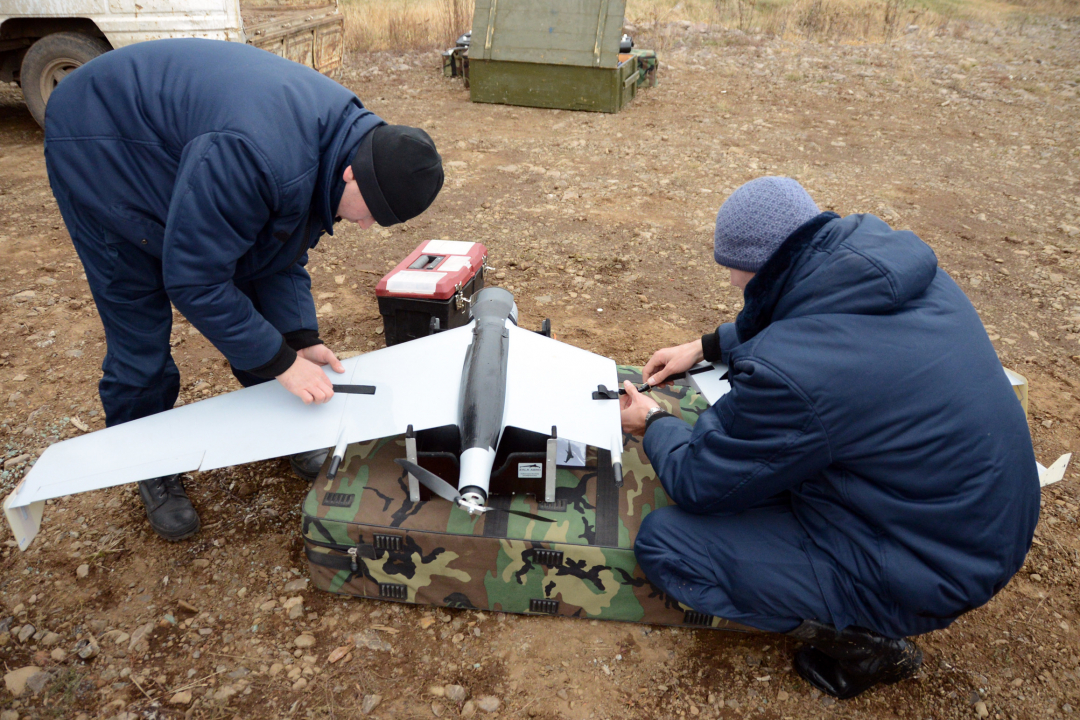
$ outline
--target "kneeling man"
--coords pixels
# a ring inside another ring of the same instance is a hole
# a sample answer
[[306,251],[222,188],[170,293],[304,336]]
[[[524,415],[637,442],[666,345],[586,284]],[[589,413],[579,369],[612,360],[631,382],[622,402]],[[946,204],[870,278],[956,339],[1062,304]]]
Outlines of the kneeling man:
[[622,414],[624,431],[644,436],[644,449],[674,505],[646,516],[634,550],[649,579],[691,608],[804,641],[793,666],[814,687],[839,698],[853,697],[874,685],[914,676],[922,654],[906,637],[946,627],[962,614],[988,602],[1020,568],[1030,547],[1039,512],[1040,492],[1027,420],[974,308],[955,282],[938,265],[934,252],[910,231],[895,231],[875,216],[822,213],[799,183],[788,178],[764,177],[741,186],[719,209],[715,232],[715,259],[744,291],[745,304],[736,321],[685,345],[657,351],[643,371],[652,386],[704,359],[729,365],[731,389],[692,426],[667,414],[627,382]]

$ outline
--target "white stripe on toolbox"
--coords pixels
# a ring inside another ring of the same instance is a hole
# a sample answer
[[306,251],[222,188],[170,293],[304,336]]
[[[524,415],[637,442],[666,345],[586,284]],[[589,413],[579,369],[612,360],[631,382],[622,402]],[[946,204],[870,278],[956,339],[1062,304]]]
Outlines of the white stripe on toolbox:
[[446,260],[439,266],[438,271],[453,272],[466,268],[472,269],[471,260],[468,256],[458,255],[453,255],[446,258]]
[[436,254],[459,255],[467,254],[476,243],[471,242],[461,241],[431,240],[426,245],[423,252],[430,254]]
[[395,293],[422,294],[430,295],[436,292],[437,283],[447,275],[443,272],[421,271],[406,271],[395,273],[387,282],[387,291]]

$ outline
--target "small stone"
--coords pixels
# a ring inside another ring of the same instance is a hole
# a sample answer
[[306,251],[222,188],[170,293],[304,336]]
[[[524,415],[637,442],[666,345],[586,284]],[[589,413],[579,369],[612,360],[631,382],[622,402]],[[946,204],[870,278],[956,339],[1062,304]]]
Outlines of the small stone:
[[283,607],[287,612],[289,618],[294,620],[302,617],[304,613],[303,598],[298,596],[287,599],[283,606]]
[[1030,579],[1034,582],[1041,582],[1042,578],[1041,574],[1035,573],[1030,574]]
[[87,577],[89,573],[90,569],[89,565],[84,563],[84,564],[79,565],[76,572],[77,578],[81,579]]
[[62,662],[66,659],[67,655],[66,651],[61,648],[54,648],[50,654],[51,659],[56,662]]
[[501,702],[496,696],[485,696],[478,699],[476,703],[478,709],[486,713],[494,713],[499,709]]
[[259,610],[264,612],[268,612],[272,610],[277,607],[277,600],[269,600],[259,605]]
[[183,610],[190,613],[198,613],[199,611],[196,607],[189,603],[183,600],[179,600],[177,604],[179,609]]
[[470,718],[476,715],[476,705],[472,700],[468,700],[462,707],[460,711],[460,716],[463,718]]
[[328,663],[333,664],[337,662],[346,656],[352,650],[353,646],[345,645],[334,649],[328,656]]
[[275,677],[283,671],[285,666],[281,663],[273,663],[270,667],[268,672],[270,676]]
[[151,633],[154,628],[154,623],[150,622],[140,626],[132,633],[128,646],[128,650],[134,650],[138,645],[142,641]]
[[200,558],[192,561],[193,566],[197,568],[205,568],[209,567],[210,563],[209,559]]
[[427,629],[433,625],[435,621],[434,617],[429,616],[425,616],[420,620],[419,624],[422,629]]
[[34,666],[27,666],[16,670],[12,671],[4,675],[4,681],[6,689],[15,697],[19,697],[25,692],[28,680],[33,676],[40,672],[41,668]]
[[122,645],[130,640],[130,635],[125,632],[120,632],[113,638],[116,645]]
[[226,703],[232,696],[236,695],[238,691],[233,686],[225,685],[218,689],[212,696],[214,701],[221,703]]
[[59,634],[52,632],[47,632],[42,638],[40,642],[43,645],[47,647],[51,647],[59,643],[62,639]]
[[19,720],[18,712],[13,710],[7,710],[3,711],[0,711],[0,720]]
[[305,578],[300,579],[296,579],[289,582],[284,586],[284,592],[289,593],[303,591],[305,590],[309,580]]
[[789,697],[789,693],[783,690],[780,690],[777,695],[777,701],[782,702],[786,701]]
[[75,650],[78,656],[85,661],[96,657],[100,650],[96,642],[92,642],[87,639],[83,639],[76,644]]
[[313,647],[316,643],[316,639],[312,634],[304,633],[294,639],[293,644],[298,648],[303,649]]
[[445,688],[440,685],[433,685],[428,688],[427,691],[430,695],[440,698],[445,696]]
[[363,697],[362,703],[360,709],[360,713],[365,716],[370,715],[378,706],[381,702],[383,696],[376,694],[370,694]]
[[467,692],[463,686],[454,684],[445,685],[444,694],[447,699],[455,703],[463,702],[467,697]]
[[26,624],[18,631],[17,638],[20,643],[25,643],[35,634],[36,630],[32,624]]
[[981,718],[985,718],[989,716],[989,713],[985,702],[981,701],[975,703],[974,707],[977,717]]
[[192,692],[184,690],[176,693],[170,698],[169,703],[175,705],[187,705],[191,703],[192,699]]
[[42,671],[33,674],[29,677],[26,683],[26,689],[29,689],[34,695],[38,695],[52,679],[51,673]]
[[436,717],[441,717],[445,714],[445,709],[442,703],[436,701],[431,704],[430,708],[433,716]]
[[9,469],[30,460],[31,456],[28,454],[22,454],[15,457],[5,460],[3,466],[5,470]]

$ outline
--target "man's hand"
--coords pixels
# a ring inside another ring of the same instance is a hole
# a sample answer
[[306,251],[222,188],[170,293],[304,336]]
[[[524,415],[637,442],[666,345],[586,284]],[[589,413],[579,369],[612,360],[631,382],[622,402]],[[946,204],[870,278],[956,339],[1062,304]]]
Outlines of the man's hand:
[[299,356],[319,366],[324,366],[329,364],[334,371],[338,373],[344,373],[345,369],[334,353],[325,344],[317,344],[297,351]]
[[645,429],[645,416],[652,408],[659,407],[658,403],[645,395],[638,392],[633,384],[628,381],[624,381],[625,394],[620,399],[621,421],[623,431],[638,436],[643,436]]
[[320,367],[329,364],[335,372],[344,373],[344,368],[333,352],[324,345],[319,344],[297,351],[297,357],[291,367],[276,378],[285,388],[298,397],[306,404],[326,402],[334,396],[332,383]]
[[643,369],[643,381],[655,386],[662,384],[668,376],[689,370],[693,366],[704,359],[701,338],[678,346],[662,349],[655,352]]

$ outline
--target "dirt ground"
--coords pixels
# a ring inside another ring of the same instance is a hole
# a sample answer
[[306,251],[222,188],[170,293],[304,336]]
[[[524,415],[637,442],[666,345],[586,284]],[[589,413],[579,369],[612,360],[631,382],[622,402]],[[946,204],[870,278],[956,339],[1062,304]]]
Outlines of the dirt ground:
[[[978,308],[1003,363],[1031,380],[1030,424],[1038,458],[1046,463],[1078,447],[1080,396],[1080,148],[1078,140],[1080,24],[1051,21],[1005,32],[969,25],[935,38],[914,30],[887,46],[802,44],[679,25],[665,34],[660,83],[614,116],[473,104],[459,82],[442,78],[436,52],[350,56],[343,81],[387,121],[426,127],[443,153],[448,182],[431,211],[402,227],[365,232],[344,226],[313,251],[311,265],[324,339],[338,352],[371,350],[383,344],[374,291],[377,280],[422,239],[481,240],[490,249],[491,281],[515,292],[526,328],[549,316],[560,339],[625,362],[643,363],[654,349],[693,338],[736,315],[742,298],[711,259],[711,226],[717,206],[736,186],[763,173],[796,176],[824,207],[842,213],[871,212],[926,239]],[[1069,718],[1080,711],[1080,474],[1046,488],[1037,538],[1024,568],[989,605],[918,641],[927,658],[919,678],[838,703],[812,690],[792,672],[787,638],[424,608],[339,598],[303,588],[306,569],[299,538],[299,503],[307,488],[280,460],[194,475],[187,484],[204,526],[193,540],[169,545],[150,533],[134,487],[121,487],[50,502],[41,534],[25,554],[0,529],[0,656],[6,672],[33,664],[50,671],[20,698],[0,690],[2,718],[354,718],[370,708],[370,717],[631,718]],[[0,391],[5,495],[50,442],[104,426],[95,389],[105,340],[79,264],[48,187],[39,132],[14,87],[0,90]],[[221,356],[178,315],[173,339],[186,403],[237,388]],[[360,648],[333,664],[328,657],[354,633],[372,627],[386,640],[381,650]],[[292,620],[280,605],[298,595],[305,610]],[[94,637],[97,657],[79,659],[79,642]],[[316,638],[310,650],[293,646],[302,631]],[[644,31],[638,45],[661,40]]]

